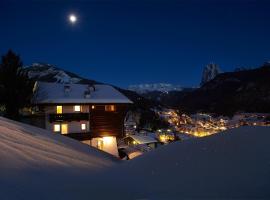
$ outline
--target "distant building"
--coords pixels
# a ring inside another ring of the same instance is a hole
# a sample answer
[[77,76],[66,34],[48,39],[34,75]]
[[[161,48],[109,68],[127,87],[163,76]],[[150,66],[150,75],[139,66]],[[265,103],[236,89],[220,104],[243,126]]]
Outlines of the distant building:
[[141,135],[130,135],[126,137],[123,140],[126,145],[145,145],[151,149],[156,149],[159,144],[159,142],[155,139],[149,136]]
[[161,145],[162,144],[152,137],[144,135],[129,135],[121,140],[121,142],[119,146],[120,153],[121,153],[120,157],[125,158],[123,157],[127,157],[127,159],[132,159],[140,155],[141,155],[145,152],[151,151]]
[[133,103],[120,92],[111,86],[100,84],[91,85],[73,84],[62,84],[56,83],[36,82],[34,89],[34,94],[33,103],[36,107],[39,113],[43,113],[44,128],[55,133],[62,134],[78,140],[84,143],[110,153],[114,155],[118,156],[117,142],[117,138],[121,138],[125,136],[124,127],[124,121],[129,105]]

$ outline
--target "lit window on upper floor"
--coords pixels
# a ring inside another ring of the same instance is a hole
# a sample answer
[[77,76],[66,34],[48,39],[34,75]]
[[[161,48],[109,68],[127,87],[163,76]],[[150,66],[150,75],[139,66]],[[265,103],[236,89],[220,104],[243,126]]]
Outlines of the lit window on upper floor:
[[80,112],[81,110],[81,106],[79,105],[75,105],[74,108],[75,113],[76,112]]
[[116,109],[115,105],[105,105],[105,111],[112,112],[116,110]]
[[62,106],[56,106],[56,113],[58,114],[62,114],[63,110]]

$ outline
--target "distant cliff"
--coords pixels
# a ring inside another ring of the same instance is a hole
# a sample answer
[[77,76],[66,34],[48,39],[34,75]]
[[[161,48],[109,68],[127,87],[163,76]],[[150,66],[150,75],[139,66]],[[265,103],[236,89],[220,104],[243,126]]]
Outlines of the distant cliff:
[[219,74],[221,73],[221,70],[217,64],[211,63],[207,65],[206,65],[204,69],[203,70],[202,77],[200,85],[202,86],[206,83],[213,79]]
[[209,81],[204,84],[199,88],[193,91],[182,96],[178,103],[178,107],[190,112],[197,112],[201,111],[206,112],[211,112],[219,114],[227,114],[229,115],[235,112],[241,111],[248,112],[270,112],[270,65],[266,63],[262,66],[255,69],[243,70],[218,74],[215,78]]

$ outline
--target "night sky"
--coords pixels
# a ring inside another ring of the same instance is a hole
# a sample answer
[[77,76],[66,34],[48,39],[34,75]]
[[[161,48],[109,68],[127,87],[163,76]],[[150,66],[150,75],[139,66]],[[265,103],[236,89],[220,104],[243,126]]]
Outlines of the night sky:
[[[66,1],[62,0],[48,1],[12,1],[0,0],[0,54],[3,55],[10,48],[20,54],[25,65],[37,62],[49,63],[78,74],[84,77],[124,87],[131,84],[164,82],[186,86],[195,86],[199,84],[203,67],[210,62],[218,63],[223,71],[229,71],[240,66],[257,66],[270,59],[270,1],[189,1],[156,1],[128,0]],[[71,12],[78,16],[78,23],[74,24],[69,23],[68,16]]]

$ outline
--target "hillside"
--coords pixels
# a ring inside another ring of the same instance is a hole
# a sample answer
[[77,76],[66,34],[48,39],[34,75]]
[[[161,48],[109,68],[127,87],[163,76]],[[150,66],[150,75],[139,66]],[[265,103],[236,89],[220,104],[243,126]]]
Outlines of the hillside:
[[178,108],[178,105],[179,103],[186,94],[190,93],[196,89],[197,88],[182,88],[182,90],[180,91],[172,91],[164,92],[156,91],[148,92],[141,94],[143,97],[147,99],[152,101],[157,102],[162,105],[167,107],[174,108]]
[[270,112],[270,65],[266,65],[259,68],[234,72],[230,72],[224,73],[218,75],[212,80],[203,85],[202,87],[190,93],[188,93],[182,96],[177,106],[187,111],[192,112],[197,112],[201,111],[206,112],[212,112],[218,114],[224,114],[231,115],[236,112],[240,111],[245,112]]
[[[2,127],[14,127],[13,123],[3,124],[1,118],[1,134],[6,132],[5,137],[10,134],[13,142],[4,142],[1,137],[0,199],[82,199],[154,199],[187,199],[199,198],[230,199],[234,198],[243,199],[249,198],[260,199],[270,199],[270,173],[269,168],[270,164],[269,127],[243,127],[207,137],[187,140],[168,145],[121,164],[117,164],[103,153],[97,153],[87,146],[88,152],[76,141],[76,153],[73,148],[75,144],[67,138],[60,136],[52,142],[51,138],[43,137],[40,145],[34,142],[36,137],[40,138],[42,136],[28,136],[28,127],[23,127],[24,131],[21,134],[22,126],[16,128],[20,131],[13,135]],[[26,134],[26,137],[18,137],[22,134]],[[23,148],[16,148],[23,143]],[[16,155],[21,154],[25,156]]]
[[[245,199],[249,198],[260,199],[270,199],[270,148],[269,144],[270,136],[270,127],[241,127],[241,128],[229,130],[222,133],[203,138],[200,138],[178,142],[168,145],[143,155],[132,160],[117,168],[114,167],[102,176],[110,175],[111,179],[107,182],[110,186],[110,181],[116,178],[121,185],[121,193],[116,193],[116,198],[121,199],[122,196],[127,196],[131,199],[192,199],[196,198],[205,199]],[[109,194],[117,187],[104,188]],[[100,186],[96,186],[98,191]]]
[[[0,199],[47,199],[45,195],[50,195],[52,200],[60,196],[63,198],[62,192],[68,190],[67,187],[71,188],[75,187],[84,180],[84,175],[97,173],[118,163],[120,161],[109,154],[90,147],[67,137],[49,132],[48,131],[0,117],[0,188]],[[79,196],[74,191],[72,196],[70,192],[68,195],[71,200]]]
[[54,134],[46,130],[42,129],[18,122],[17,122],[0,117],[0,147],[1,169],[17,170],[30,169],[30,168],[38,170],[49,169],[50,167],[55,168],[78,168],[90,170],[98,170],[112,165],[118,160],[111,155],[90,147],[74,140],[60,135]]
[[182,97],[196,89],[195,87],[184,87],[177,85],[161,83],[157,83],[153,84],[146,84],[130,85],[128,88],[129,91],[134,92],[141,96],[145,99],[149,101],[153,104],[157,104],[163,107],[172,108],[170,107],[177,108],[178,108],[177,104],[181,101]]
[[0,199],[45,199],[138,199],[156,199],[213,198],[224,199],[239,198],[244,199],[248,198],[263,199],[270,199],[270,166],[269,127],[243,127],[207,137],[188,140],[167,145],[129,161],[119,162],[109,155],[60,135],[55,135],[34,127],[0,118],[0,157],[1,161],[0,170]]
[[29,78],[36,80],[47,82],[67,83],[75,83],[88,84],[92,84],[99,83],[99,82],[81,77],[71,72],[63,70],[53,65],[42,63],[33,63],[32,65],[28,66],[25,67],[25,70],[28,75]]
[[162,105],[180,110],[186,113],[190,113],[205,112],[220,115],[226,115],[231,116],[237,112],[270,112],[270,67],[269,63],[265,63],[264,65],[258,68],[250,69],[239,69],[233,72],[217,73],[207,81],[199,88],[184,88],[180,91],[175,90],[175,91],[162,92],[158,91],[150,91],[140,94],[147,99],[157,102]]
[[178,85],[174,85],[166,83],[155,83],[153,84],[146,84],[130,85],[128,88],[128,90],[134,91],[138,93],[138,94],[142,94],[152,92],[158,92],[167,93],[171,91],[182,91],[183,89],[184,88]]

